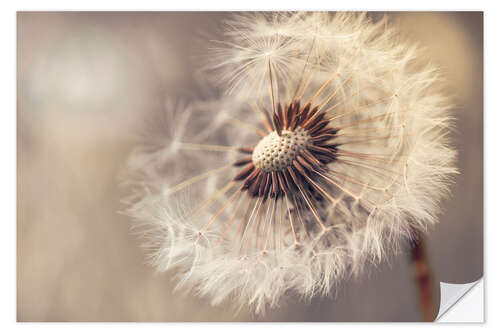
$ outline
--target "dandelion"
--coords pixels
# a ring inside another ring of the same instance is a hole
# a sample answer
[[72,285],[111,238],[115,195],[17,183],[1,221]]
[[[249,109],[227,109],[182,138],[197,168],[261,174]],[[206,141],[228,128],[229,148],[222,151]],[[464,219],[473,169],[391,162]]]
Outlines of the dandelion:
[[226,38],[212,49],[209,75],[226,85],[228,96],[184,105],[167,105],[164,122],[155,121],[160,137],[150,130],[148,143],[137,148],[130,160],[132,195],[126,212],[136,220],[135,226],[145,237],[152,264],[160,271],[173,270],[179,275],[180,285],[193,288],[198,294],[210,296],[214,304],[227,300],[240,307],[248,305],[261,314],[266,308],[278,306],[285,296],[294,295],[308,299],[317,294],[329,294],[344,278],[361,273],[368,262],[376,263],[386,259],[404,240],[413,238],[415,230],[424,231],[438,220],[439,202],[448,192],[454,169],[455,152],[448,143],[450,101],[442,94],[441,80],[436,69],[422,60],[422,53],[417,47],[403,42],[385,18],[375,22],[362,13],[259,13],[233,16],[226,24]]

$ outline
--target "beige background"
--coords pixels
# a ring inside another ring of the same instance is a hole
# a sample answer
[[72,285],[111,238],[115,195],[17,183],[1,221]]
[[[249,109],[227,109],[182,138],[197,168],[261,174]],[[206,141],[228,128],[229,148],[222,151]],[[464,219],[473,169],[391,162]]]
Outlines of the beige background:
[[[117,177],[134,142],[131,135],[146,112],[162,110],[166,96],[193,98],[203,93],[194,86],[198,57],[204,53],[206,36],[216,39],[220,21],[227,13],[25,13],[18,13],[18,131],[17,312],[18,321],[226,321],[257,320],[292,321],[414,321],[420,319],[412,268],[407,252],[396,256],[361,279],[344,283],[335,299],[316,298],[309,305],[297,301],[270,312],[262,319],[244,311],[235,315],[229,305],[211,307],[208,300],[172,291],[171,274],[157,274],[144,263],[138,240],[129,234],[129,220],[119,214],[121,191],[117,185]],[[453,199],[444,202],[441,223],[430,232],[427,241],[436,292],[439,280],[454,283],[472,282],[482,276],[483,270],[483,19],[482,13],[393,13],[389,14],[408,37],[427,47],[430,59],[441,66],[456,100],[456,131],[454,135],[461,173],[452,189]],[[435,298],[435,311],[440,300]]]

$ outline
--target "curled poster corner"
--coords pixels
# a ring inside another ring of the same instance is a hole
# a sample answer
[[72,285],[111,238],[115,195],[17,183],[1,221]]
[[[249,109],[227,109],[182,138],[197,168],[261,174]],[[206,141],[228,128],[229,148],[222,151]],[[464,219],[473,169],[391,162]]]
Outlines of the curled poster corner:
[[440,282],[440,307],[439,312],[436,318],[436,321],[444,321],[440,318],[479,282],[482,281],[482,278],[478,280],[470,283],[462,284],[452,284],[448,283]]

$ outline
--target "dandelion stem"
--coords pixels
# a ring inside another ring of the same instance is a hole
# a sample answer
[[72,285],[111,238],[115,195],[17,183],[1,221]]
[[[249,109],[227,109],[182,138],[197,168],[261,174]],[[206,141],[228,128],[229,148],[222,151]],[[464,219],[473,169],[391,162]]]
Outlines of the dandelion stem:
[[432,280],[431,273],[429,268],[428,259],[426,254],[424,241],[418,231],[413,230],[414,235],[416,235],[417,239],[412,249],[411,257],[415,267],[415,277],[418,290],[420,307],[422,318],[423,321],[430,322],[434,320],[435,318],[432,288]]

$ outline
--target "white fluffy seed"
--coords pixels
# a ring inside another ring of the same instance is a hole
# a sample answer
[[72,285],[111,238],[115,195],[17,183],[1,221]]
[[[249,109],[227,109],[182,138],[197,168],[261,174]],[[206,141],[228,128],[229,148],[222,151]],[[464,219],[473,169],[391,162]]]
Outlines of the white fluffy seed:
[[263,172],[280,171],[291,165],[296,156],[302,149],[306,148],[311,138],[307,131],[301,128],[299,128],[294,131],[283,130],[280,137],[275,131],[260,140],[253,152],[252,159],[254,165]]

